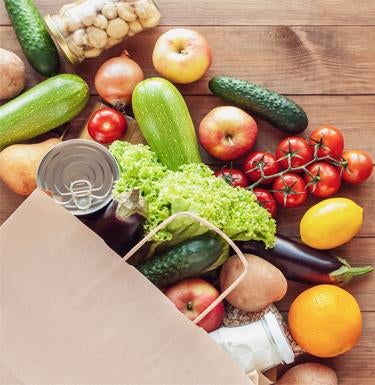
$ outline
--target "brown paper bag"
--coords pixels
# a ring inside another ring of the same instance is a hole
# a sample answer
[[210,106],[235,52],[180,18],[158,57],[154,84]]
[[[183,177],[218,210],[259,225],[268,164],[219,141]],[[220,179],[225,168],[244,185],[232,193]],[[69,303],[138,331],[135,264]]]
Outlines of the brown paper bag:
[[0,384],[88,384],[148,384],[153,385],[244,384],[259,385],[243,374],[235,362],[201,329],[194,325],[182,315],[166,297],[135,269],[119,258],[103,241],[76,218],[42,192],[36,190],[0,228],[1,317],[0,330]]

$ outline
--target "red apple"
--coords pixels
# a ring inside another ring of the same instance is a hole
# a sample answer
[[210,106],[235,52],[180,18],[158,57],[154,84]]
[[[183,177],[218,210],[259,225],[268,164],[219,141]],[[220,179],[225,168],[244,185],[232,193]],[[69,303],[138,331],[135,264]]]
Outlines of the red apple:
[[206,40],[199,33],[189,29],[176,28],[168,31],[159,37],[155,45],[152,56],[153,64],[158,73],[167,79],[175,83],[182,84],[186,84],[191,83],[201,78],[210,66],[212,61],[212,55],[211,50]]
[[248,114],[239,108],[230,106],[222,106],[211,110],[202,120],[199,127],[199,138],[202,145],[210,154],[216,158],[227,161],[235,159],[240,157],[250,150],[254,146],[257,136],[258,129],[255,120]]
[[[210,284],[204,280],[196,278],[197,279],[186,279],[175,284],[167,288],[164,293],[175,305],[179,311],[186,315],[190,320],[194,320],[201,313],[219,296],[219,292]],[[208,332],[214,331],[220,327],[222,323],[224,315],[224,304],[221,302],[199,322],[198,325]]]

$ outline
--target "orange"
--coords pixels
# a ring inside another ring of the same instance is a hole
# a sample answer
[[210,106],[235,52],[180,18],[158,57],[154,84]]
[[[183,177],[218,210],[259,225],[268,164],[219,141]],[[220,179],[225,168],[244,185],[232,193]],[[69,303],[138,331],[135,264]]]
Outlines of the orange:
[[318,285],[303,292],[295,299],[290,308],[288,318],[289,325],[291,333],[294,339],[306,352],[319,357],[333,357],[341,354],[352,348],[358,340],[362,331],[362,318],[360,309],[358,304],[354,297],[347,291],[339,287],[331,285]]

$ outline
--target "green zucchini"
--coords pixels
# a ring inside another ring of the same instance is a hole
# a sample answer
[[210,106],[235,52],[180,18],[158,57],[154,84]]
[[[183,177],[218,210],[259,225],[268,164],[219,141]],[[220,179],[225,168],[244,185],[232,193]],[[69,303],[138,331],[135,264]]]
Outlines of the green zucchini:
[[186,278],[194,276],[201,273],[216,261],[220,256],[222,252],[222,247],[219,239],[208,235],[201,235],[183,242],[163,253],[153,257],[137,266],[138,270],[149,279],[152,283],[158,287],[164,287],[171,284]]
[[175,86],[167,80],[160,78],[152,78],[143,81],[137,85],[133,93],[132,100],[132,108],[140,129],[147,142],[151,148],[158,156],[160,162],[172,170],[177,170],[180,165],[191,163],[202,163],[194,127],[189,111],[182,96]]
[[14,143],[22,142],[49,131],[67,122],[76,116],[87,104],[89,97],[89,88],[85,81],[77,75],[69,74],[62,74],[48,79],[40,83],[14,99],[0,107],[0,149]]
[[275,92],[256,84],[230,77],[220,76],[212,78],[209,82],[209,88],[213,94],[244,109],[257,115],[273,125],[277,128],[289,134],[298,134],[304,131],[308,125],[308,120],[305,112],[300,106],[290,99]]
[[58,52],[54,43],[49,33],[45,23],[37,8],[32,0],[4,0],[5,5],[14,28],[18,39],[26,57],[35,70],[44,76],[50,76],[58,74],[60,64]]

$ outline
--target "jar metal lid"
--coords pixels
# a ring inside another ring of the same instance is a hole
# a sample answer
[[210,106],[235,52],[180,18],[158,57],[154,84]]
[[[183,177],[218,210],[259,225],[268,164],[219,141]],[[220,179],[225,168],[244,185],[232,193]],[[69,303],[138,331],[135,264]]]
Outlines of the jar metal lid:
[[284,363],[288,364],[293,362],[295,358],[292,348],[289,343],[287,338],[284,333],[281,326],[278,321],[275,315],[270,311],[264,315],[265,322],[267,323],[268,329],[272,337],[279,352],[280,356]]
[[40,164],[37,171],[37,183],[38,187],[46,192],[58,203],[65,207],[73,214],[78,216],[90,214],[95,212],[106,206],[112,200],[111,195],[114,182],[119,178],[119,169],[115,159],[105,147],[98,143],[92,141],[80,139],[74,139],[66,141],[55,146],[45,155]]
[[61,49],[65,55],[68,60],[74,65],[78,65],[80,62],[79,58],[72,52],[67,43],[64,37],[59,30],[55,24],[51,16],[49,14],[44,17],[44,19],[51,36],[56,43]]

